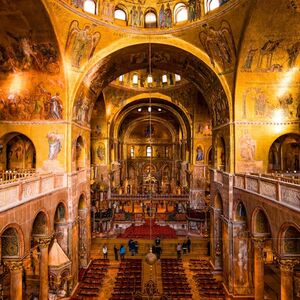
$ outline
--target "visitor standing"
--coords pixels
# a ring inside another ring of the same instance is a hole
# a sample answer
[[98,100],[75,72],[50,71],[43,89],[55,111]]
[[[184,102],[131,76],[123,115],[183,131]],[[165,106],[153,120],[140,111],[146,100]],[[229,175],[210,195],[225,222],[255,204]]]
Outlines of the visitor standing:
[[126,249],[124,245],[121,245],[119,251],[121,260],[124,260],[125,258]]
[[156,237],[155,242],[155,246],[159,246],[160,244],[160,237]]
[[188,253],[190,253],[191,247],[191,241],[189,235],[187,238],[186,246],[187,244],[187,249]]
[[108,257],[108,249],[106,244],[105,243],[102,249],[103,253],[104,260],[105,259],[109,258]]
[[119,250],[115,244],[114,247],[114,252],[115,260],[118,261],[118,254]]
[[177,259],[180,259],[181,257],[181,251],[182,247],[180,243],[178,243],[176,248],[177,252]]

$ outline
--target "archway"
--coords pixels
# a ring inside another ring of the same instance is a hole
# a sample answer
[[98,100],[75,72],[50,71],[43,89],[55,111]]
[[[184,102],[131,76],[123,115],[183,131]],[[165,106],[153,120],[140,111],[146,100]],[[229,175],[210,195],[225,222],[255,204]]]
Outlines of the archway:
[[66,254],[69,254],[69,247],[68,242],[69,238],[67,217],[67,213],[65,205],[62,201],[57,206],[54,217],[54,227],[55,237],[57,241]]
[[296,134],[287,134],[277,138],[273,143],[270,148],[269,153],[269,162],[268,166],[270,172],[294,172],[296,173],[300,171],[300,163],[299,165],[300,157],[300,135]]
[[1,138],[1,143],[2,147],[1,151],[4,155],[5,159],[2,163],[2,169],[11,170],[15,170],[18,172],[14,175],[17,177],[19,173],[29,172],[36,167],[36,153],[35,146],[29,138],[23,134],[14,132],[7,134]]
[[84,144],[82,136],[79,136],[76,141],[76,170],[79,170],[85,168],[85,144]]

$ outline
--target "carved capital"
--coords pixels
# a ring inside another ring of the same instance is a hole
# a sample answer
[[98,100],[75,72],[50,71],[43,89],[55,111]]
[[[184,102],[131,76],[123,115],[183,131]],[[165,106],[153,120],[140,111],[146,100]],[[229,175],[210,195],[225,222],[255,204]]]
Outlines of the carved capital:
[[265,245],[265,238],[258,237],[254,237],[252,238],[254,245],[254,247],[256,251],[257,258],[263,260],[264,258],[263,254],[263,250]]
[[20,259],[4,259],[4,264],[8,267],[11,272],[22,272],[23,266],[23,261]]
[[286,272],[293,272],[294,266],[300,263],[300,260],[296,259],[282,259],[278,260],[280,268],[281,271]]
[[40,248],[48,248],[49,245],[52,239],[52,237],[41,237],[37,238],[37,241]]

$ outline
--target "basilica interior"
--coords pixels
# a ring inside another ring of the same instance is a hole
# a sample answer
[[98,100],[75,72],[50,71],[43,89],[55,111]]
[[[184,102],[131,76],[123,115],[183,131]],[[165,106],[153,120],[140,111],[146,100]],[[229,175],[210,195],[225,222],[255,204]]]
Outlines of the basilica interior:
[[[251,299],[300,300],[300,105],[300,0],[154,0],[0,0],[0,281],[0,300],[95,299],[108,300],[159,299],[164,300]],[[125,256],[120,249],[125,246]]]

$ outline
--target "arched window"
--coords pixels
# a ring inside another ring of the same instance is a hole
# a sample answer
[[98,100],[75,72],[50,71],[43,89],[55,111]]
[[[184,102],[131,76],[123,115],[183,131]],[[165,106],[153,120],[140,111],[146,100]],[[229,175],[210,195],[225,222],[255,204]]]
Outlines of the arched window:
[[84,11],[92,14],[96,14],[96,2],[92,0],[85,0],[83,5],[83,9]]
[[183,3],[177,3],[174,9],[174,22],[176,23],[186,21],[188,20],[188,11],[186,5]]
[[177,74],[175,74],[175,80],[176,82],[181,80],[181,76]]
[[162,83],[165,83],[163,84],[167,83],[168,79],[167,81],[167,75],[165,74],[163,75],[162,76]]
[[157,17],[155,11],[152,10],[148,11],[145,15],[145,19],[144,24],[145,22],[145,28],[156,28],[157,26]]
[[222,1],[218,0],[206,0],[206,4],[205,6],[206,12],[208,12],[217,8],[220,6],[220,2]]
[[138,74],[134,74],[132,79],[132,83],[135,85],[139,84],[138,83],[139,78]]
[[134,148],[135,147],[131,146],[130,151],[130,157],[133,158],[134,158]]
[[147,157],[151,157],[152,155],[152,147],[151,146],[147,146],[146,151],[146,155]]
[[127,20],[127,16],[124,10],[120,9],[121,8],[116,8],[114,12],[114,18],[120,20],[126,21]]

